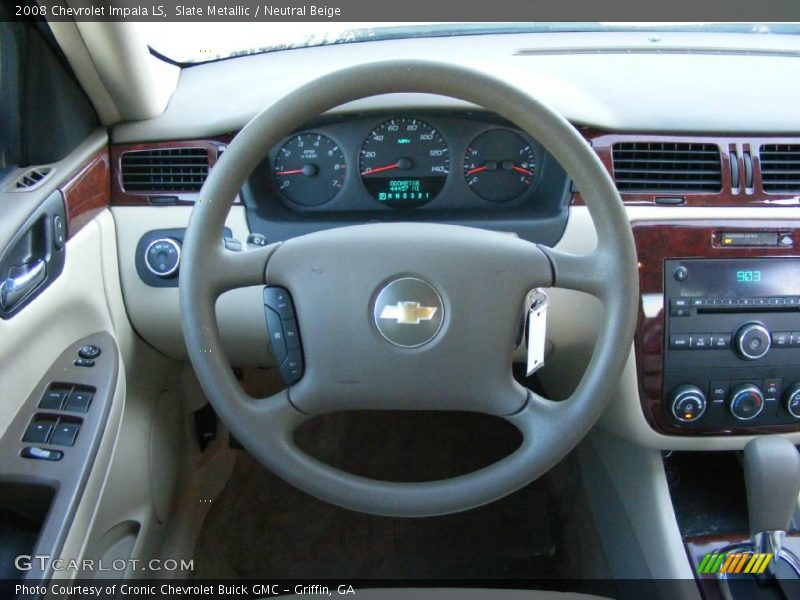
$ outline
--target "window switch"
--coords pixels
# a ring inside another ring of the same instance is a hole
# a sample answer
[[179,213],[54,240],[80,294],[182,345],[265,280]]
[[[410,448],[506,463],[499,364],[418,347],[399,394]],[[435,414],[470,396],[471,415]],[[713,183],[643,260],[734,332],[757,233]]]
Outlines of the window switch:
[[36,447],[26,447],[21,451],[21,456],[25,458],[29,458],[41,460],[56,461],[63,459],[63,452],[59,450],[55,450]]
[[73,446],[79,431],[80,427],[79,423],[61,422],[54,430],[50,442],[51,445],[66,446]]
[[69,411],[87,413],[93,397],[93,393],[85,391],[75,390],[69,396],[64,410]]
[[60,410],[69,393],[69,388],[65,389],[61,388],[53,388],[46,391],[39,404],[39,408],[54,410]]
[[24,434],[23,442],[45,444],[50,436],[56,423],[54,421],[42,420],[37,420],[30,423]]

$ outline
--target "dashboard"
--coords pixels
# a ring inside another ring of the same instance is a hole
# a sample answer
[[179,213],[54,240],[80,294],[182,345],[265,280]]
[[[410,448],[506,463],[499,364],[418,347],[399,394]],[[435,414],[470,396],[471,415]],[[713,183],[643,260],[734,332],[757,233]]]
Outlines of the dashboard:
[[563,170],[533,138],[495,115],[475,111],[445,112],[376,113],[328,116],[293,133],[271,149],[242,192],[252,230],[269,232],[270,242],[333,226],[370,221],[415,220],[457,223],[498,228],[542,243],[555,242],[563,232],[570,195],[568,180]]
[[[550,103],[576,125],[617,184],[629,215],[639,255],[641,302],[632,367],[608,413],[606,426],[643,444],[661,448],[740,447],[740,436],[772,430],[800,436],[800,401],[794,344],[799,335],[796,305],[739,308],[679,305],[685,302],[791,302],[795,293],[735,293],[724,286],[702,290],[686,287],[703,280],[693,260],[756,280],[783,259],[798,259],[800,186],[794,174],[800,167],[797,115],[786,111],[787,92],[766,97],[760,93],[792,60],[778,37],[762,41],[781,58],[763,53],[744,56],[733,46],[727,53],[694,55],[689,73],[682,44],[708,44],[710,40],[664,37],[674,50],[654,57],[634,45],[632,51],[559,52],[534,51],[539,39],[507,37],[487,42],[494,66],[513,60],[518,67],[505,76]],[[344,225],[399,221],[451,223],[513,233],[525,239],[581,254],[593,248],[594,231],[581,193],[542,145],[496,114],[470,105],[418,93],[371,98],[343,106],[303,125],[270,150],[244,186],[230,224],[235,239],[260,234],[265,244]],[[318,58],[321,70],[361,62],[357,47],[342,46],[236,59],[187,69],[166,113],[154,119],[115,126],[110,152],[111,202],[124,232],[125,264],[140,260],[148,235],[178,236],[203,180],[236,132],[262,107],[313,77]],[[555,290],[548,332],[556,348],[542,377],[549,388],[568,395],[570,382],[577,381],[596,326],[589,300]],[[207,163],[196,188],[177,191],[154,185],[137,190],[127,183],[125,156],[145,151],[167,153],[206,150]],[[176,278],[147,283],[137,269],[124,279],[136,327],[158,348],[172,343],[164,321],[152,326],[152,298],[159,298],[171,319],[177,323]],[[736,345],[755,323],[767,330],[771,342],[764,357],[749,359]],[[754,82],[737,93],[737,103],[725,104],[742,60],[751,63]],[[453,40],[434,40],[443,57],[464,56],[465,45]],[[376,54],[414,53],[415,44],[375,43]],[[274,73],[270,84],[253,82],[255,70]],[[689,269],[688,284],[673,277],[679,265]],[[742,419],[741,405],[755,407],[757,415]],[[762,103],[743,120],[743,107],[756,105],[757,96]],[[620,89],[620,74],[638,83]],[[243,324],[238,304],[230,322]],[[689,339],[689,348],[671,347],[683,338]],[[219,97],[239,97],[239,102],[219,103]],[[654,60],[660,68],[643,71]],[[210,86],[218,93],[198,94]]]

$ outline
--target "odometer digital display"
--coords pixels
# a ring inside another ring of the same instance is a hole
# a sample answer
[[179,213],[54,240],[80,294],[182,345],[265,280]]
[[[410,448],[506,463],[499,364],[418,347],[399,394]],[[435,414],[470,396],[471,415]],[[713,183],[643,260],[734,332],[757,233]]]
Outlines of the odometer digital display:
[[397,118],[383,122],[368,135],[361,148],[359,167],[362,179],[367,190],[379,202],[396,207],[409,207],[422,205],[430,201],[442,190],[450,170],[449,149],[443,137],[429,123],[413,118]]

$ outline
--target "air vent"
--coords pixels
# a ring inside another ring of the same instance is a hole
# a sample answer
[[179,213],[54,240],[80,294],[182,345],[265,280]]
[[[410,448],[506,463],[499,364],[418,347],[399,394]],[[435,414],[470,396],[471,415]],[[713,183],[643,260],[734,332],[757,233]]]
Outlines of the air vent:
[[48,166],[36,166],[28,169],[18,176],[11,186],[9,191],[28,191],[41,185],[48,176],[53,172],[53,168]]
[[719,147],[715,144],[695,143],[652,142],[624,142],[615,144],[612,151],[615,178],[618,189],[623,192],[721,192],[721,163]]
[[198,147],[191,148],[156,149],[152,150],[127,152],[122,155],[121,162],[123,188],[128,192],[152,192],[193,193],[199,192],[207,177],[209,169],[208,149]]
[[760,146],[760,159],[763,190],[767,192],[777,192],[800,193],[800,144],[770,144]]

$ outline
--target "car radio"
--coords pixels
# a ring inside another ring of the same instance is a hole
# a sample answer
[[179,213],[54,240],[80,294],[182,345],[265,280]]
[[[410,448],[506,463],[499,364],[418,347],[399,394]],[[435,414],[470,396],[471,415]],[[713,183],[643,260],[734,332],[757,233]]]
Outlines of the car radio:
[[674,424],[700,430],[723,430],[740,427],[800,424],[800,259],[771,258],[767,259],[693,259],[665,261],[665,319],[663,391],[664,409]]

